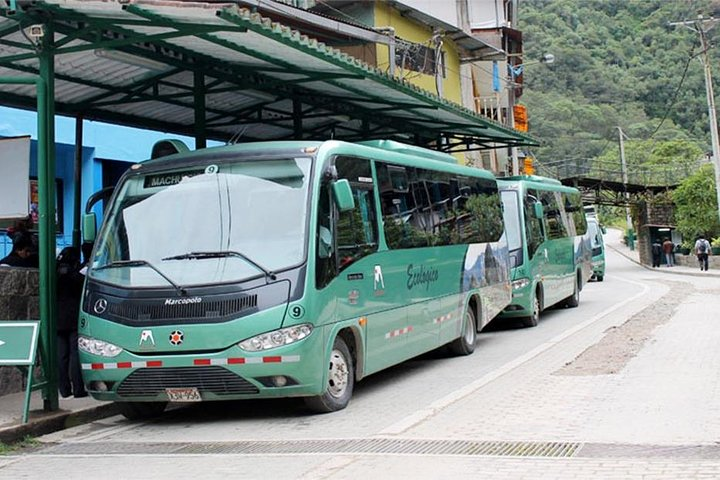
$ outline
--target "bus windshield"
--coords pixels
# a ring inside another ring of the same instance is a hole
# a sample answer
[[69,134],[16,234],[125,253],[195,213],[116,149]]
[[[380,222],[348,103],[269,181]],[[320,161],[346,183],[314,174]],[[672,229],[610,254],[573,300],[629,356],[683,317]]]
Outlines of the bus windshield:
[[520,222],[520,214],[518,192],[513,190],[508,191],[501,191],[501,196],[503,207],[503,214],[505,226],[505,230],[507,237],[509,251],[519,250],[522,246],[522,242]]
[[265,160],[245,160],[214,165],[210,159],[204,163],[198,159],[198,169],[168,170],[130,176],[122,185],[98,240],[90,272],[91,278],[125,287],[185,286],[233,282],[263,276],[300,264],[305,259],[308,194],[312,159],[302,157]]

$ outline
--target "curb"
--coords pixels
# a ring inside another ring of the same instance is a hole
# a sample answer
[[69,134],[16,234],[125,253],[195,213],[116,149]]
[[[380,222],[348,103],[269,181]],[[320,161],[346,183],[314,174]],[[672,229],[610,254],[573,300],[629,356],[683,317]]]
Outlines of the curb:
[[0,442],[9,444],[17,442],[28,436],[40,436],[80,425],[119,414],[119,410],[114,402],[72,411],[68,410],[61,410],[34,418],[30,418],[27,424],[22,424],[14,425],[4,428],[0,428]]
[[[662,272],[663,274],[686,275],[700,277],[720,277],[720,272],[715,271],[711,273],[707,272],[702,273],[693,271],[680,271],[669,269],[655,268],[641,263],[637,260],[619,249],[615,246],[607,243],[604,245],[634,263],[650,271]],[[689,268],[691,267],[686,267],[680,266],[684,268]]]

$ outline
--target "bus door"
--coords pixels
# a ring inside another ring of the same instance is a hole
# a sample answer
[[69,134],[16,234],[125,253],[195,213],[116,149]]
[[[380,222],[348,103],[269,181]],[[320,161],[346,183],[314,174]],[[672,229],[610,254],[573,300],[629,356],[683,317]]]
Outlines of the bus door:
[[544,295],[546,300],[544,305],[551,305],[567,297],[573,293],[575,277],[575,250],[574,239],[570,237],[568,220],[561,192],[545,191],[540,194],[543,208],[547,241],[545,246],[547,253]]
[[543,218],[537,217],[536,204],[540,201],[538,191],[528,190],[525,194],[523,200],[523,215],[525,219],[524,224],[527,254],[527,258],[523,262],[527,269],[527,275],[536,283],[540,282],[547,274],[547,265],[548,257],[547,244],[545,237],[545,230]]
[[376,202],[375,185],[369,160],[352,157],[337,157],[334,163],[339,177],[347,179],[350,183],[355,200],[355,210],[339,213],[336,224],[337,236],[337,254],[338,276],[334,290],[338,300],[338,319],[356,319],[363,330],[365,351],[365,373],[371,373],[403,360],[408,335],[406,310],[402,307],[402,298],[398,298],[399,290],[389,285],[389,281],[397,275],[397,269],[392,260],[395,252],[378,252],[378,208]]

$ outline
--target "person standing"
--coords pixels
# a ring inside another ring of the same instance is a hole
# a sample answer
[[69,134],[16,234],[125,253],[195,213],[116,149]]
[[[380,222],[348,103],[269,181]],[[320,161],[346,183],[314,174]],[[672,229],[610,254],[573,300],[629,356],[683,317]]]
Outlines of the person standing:
[[666,267],[673,267],[673,256],[674,244],[669,238],[665,237],[662,247],[664,254],[666,263]]
[[700,235],[695,244],[695,251],[700,267],[700,271],[707,271],[709,262],[708,258],[711,248],[709,242],[705,239],[704,235]]
[[58,350],[58,387],[61,397],[66,398],[72,395],[76,398],[86,397],[88,394],[84,387],[78,355],[78,321],[84,277],[79,273],[80,265],[80,256],[78,247],[67,247],[62,250],[57,259],[57,301],[58,309],[57,328]]
[[652,260],[652,268],[660,267],[662,254],[663,253],[663,249],[662,245],[658,239],[655,239],[652,244],[651,248]]

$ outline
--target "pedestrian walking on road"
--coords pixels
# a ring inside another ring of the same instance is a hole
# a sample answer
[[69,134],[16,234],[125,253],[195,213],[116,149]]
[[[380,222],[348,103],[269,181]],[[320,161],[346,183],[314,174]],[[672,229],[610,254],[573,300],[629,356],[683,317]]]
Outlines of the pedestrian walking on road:
[[708,257],[711,250],[709,242],[705,239],[704,235],[700,235],[695,244],[695,252],[698,259],[701,271],[708,271]]
[[673,257],[674,243],[668,238],[666,236],[662,245],[663,250],[665,257],[666,267],[673,267]]
[[652,244],[651,248],[652,260],[652,268],[660,267],[663,250],[662,245],[658,239],[655,239]]

